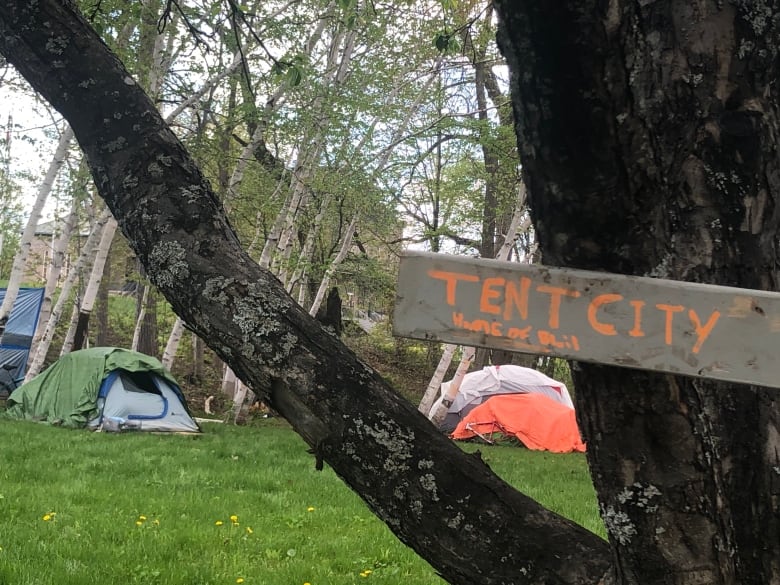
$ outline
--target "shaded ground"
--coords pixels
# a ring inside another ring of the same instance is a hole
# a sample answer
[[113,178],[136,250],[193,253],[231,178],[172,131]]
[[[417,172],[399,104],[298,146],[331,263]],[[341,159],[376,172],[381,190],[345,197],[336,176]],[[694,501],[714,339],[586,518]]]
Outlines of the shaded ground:
[[[348,331],[342,339],[365,362],[377,371],[385,378],[404,396],[417,405],[436,366],[440,355],[436,349],[425,344],[402,340],[397,340],[380,332],[375,332],[371,335],[350,335]],[[172,372],[179,382],[186,397],[191,411],[197,416],[206,416],[221,417],[232,408],[232,400],[220,392],[222,363],[211,351],[205,351],[203,373],[200,378],[194,377],[191,352],[187,352],[185,357],[177,359]],[[266,411],[256,407],[247,413],[250,418],[264,415]],[[210,404],[213,416],[204,412],[204,402],[210,396],[214,396]]]

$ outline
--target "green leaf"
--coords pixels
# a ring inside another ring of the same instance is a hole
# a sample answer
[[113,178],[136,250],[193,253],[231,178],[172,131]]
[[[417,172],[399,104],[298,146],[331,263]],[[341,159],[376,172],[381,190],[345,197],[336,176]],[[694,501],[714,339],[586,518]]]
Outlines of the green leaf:
[[444,52],[447,48],[449,37],[446,33],[438,33],[434,39],[434,45],[439,52]]
[[281,75],[285,72],[286,68],[286,66],[280,62],[276,61],[275,61],[272,66],[271,72],[275,75]]
[[291,65],[288,69],[286,74],[286,78],[288,82],[291,87],[296,87],[301,84],[302,78],[302,73],[300,69],[295,65]]

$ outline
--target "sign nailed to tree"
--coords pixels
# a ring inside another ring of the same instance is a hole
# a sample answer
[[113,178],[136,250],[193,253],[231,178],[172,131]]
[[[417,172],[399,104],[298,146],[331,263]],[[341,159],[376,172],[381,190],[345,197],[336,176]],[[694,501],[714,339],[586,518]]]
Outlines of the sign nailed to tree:
[[780,294],[776,293],[710,285],[539,266],[428,253],[409,253],[401,259],[394,323],[394,335],[538,354],[548,354],[565,358],[776,387],[780,387],[780,362],[776,356],[780,333]]

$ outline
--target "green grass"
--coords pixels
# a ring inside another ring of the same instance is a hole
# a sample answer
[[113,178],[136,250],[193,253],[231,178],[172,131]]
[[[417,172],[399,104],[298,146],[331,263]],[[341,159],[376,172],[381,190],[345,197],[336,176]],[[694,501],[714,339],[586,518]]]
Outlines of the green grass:
[[[2,461],[0,468],[0,585],[90,585],[94,584],[195,585],[244,583],[248,585],[342,585],[360,583],[427,585],[442,583],[431,568],[400,542],[329,469],[318,473],[301,439],[279,422],[259,427],[207,426],[202,436],[166,436],[142,434],[107,434],[65,430],[29,422],[0,421]],[[501,475],[547,505],[591,529],[600,531],[595,500],[582,456],[535,453],[512,447],[482,447],[483,458]]]

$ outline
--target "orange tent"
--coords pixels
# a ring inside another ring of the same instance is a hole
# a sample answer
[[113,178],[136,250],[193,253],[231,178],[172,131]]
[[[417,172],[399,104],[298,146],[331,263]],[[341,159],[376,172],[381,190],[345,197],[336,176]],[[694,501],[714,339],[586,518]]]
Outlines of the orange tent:
[[478,436],[483,437],[498,433],[518,438],[527,448],[534,450],[547,450],[553,452],[563,453],[575,451],[584,453],[585,445],[581,439],[575,417],[574,410],[542,394],[515,394],[494,396],[474,409],[460,422],[451,436],[454,439],[468,439]]

